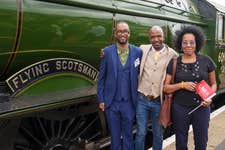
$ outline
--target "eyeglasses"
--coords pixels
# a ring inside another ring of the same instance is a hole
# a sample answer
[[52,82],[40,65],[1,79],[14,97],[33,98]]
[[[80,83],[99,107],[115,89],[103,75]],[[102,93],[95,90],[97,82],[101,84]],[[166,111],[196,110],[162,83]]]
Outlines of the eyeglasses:
[[129,31],[127,30],[118,30],[115,32],[119,35],[125,34],[129,34]]
[[182,46],[189,46],[187,45],[191,46],[195,46],[197,44],[193,41],[189,42],[183,41],[182,44]]

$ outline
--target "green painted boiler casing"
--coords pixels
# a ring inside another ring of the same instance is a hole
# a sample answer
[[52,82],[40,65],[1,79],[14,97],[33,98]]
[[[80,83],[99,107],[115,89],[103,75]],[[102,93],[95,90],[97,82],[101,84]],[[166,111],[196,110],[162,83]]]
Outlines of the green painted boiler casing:
[[[100,61],[99,50],[112,42],[113,13],[101,10],[84,8],[71,4],[74,1],[62,1],[64,4],[42,1],[30,0],[3,0],[0,7],[2,12],[1,19],[5,21],[1,23],[0,36],[1,43],[0,50],[1,48],[0,58],[2,61],[0,64],[1,70],[0,77],[3,81],[22,69],[28,66],[43,60],[55,58],[71,58],[85,62],[97,68]],[[79,78],[78,79],[67,77],[69,74],[51,81],[48,78],[48,83],[40,83],[34,87],[32,84],[22,95],[26,94],[30,95],[35,94],[44,93],[52,91],[59,91],[65,89],[84,87],[90,84]],[[104,7],[108,8],[112,7],[111,1],[104,3]],[[24,76],[24,81],[27,79]],[[57,84],[62,85],[57,87]],[[70,81],[71,79],[75,81]]]

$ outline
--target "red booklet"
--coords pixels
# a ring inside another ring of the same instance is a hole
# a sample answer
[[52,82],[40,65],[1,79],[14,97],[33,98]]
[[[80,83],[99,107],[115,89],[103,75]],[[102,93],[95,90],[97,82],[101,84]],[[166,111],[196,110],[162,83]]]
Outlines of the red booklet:
[[196,87],[196,92],[202,99],[206,101],[210,99],[216,95],[216,94],[212,89],[207,83],[205,80],[203,80],[199,82]]
[[[209,100],[210,99],[216,95],[216,94],[212,89],[207,83],[205,80],[203,80],[199,82],[196,87],[196,93],[205,101]],[[189,115],[199,108],[200,107],[203,105],[201,104],[199,105],[192,110],[188,113]]]

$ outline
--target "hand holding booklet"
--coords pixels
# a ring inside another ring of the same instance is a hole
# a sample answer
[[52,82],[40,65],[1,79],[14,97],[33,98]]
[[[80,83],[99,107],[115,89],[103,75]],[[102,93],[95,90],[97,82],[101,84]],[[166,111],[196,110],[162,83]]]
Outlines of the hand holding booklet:
[[196,89],[196,93],[204,100],[206,101],[210,99],[216,95],[216,94],[212,89],[207,83],[205,80],[200,81],[197,85]]
[[[205,80],[203,80],[199,82],[196,87],[196,93],[203,99],[201,100],[207,101],[209,100],[217,94],[212,90],[212,89],[207,83]],[[199,104],[201,105],[198,106],[188,113],[189,115],[203,105]]]

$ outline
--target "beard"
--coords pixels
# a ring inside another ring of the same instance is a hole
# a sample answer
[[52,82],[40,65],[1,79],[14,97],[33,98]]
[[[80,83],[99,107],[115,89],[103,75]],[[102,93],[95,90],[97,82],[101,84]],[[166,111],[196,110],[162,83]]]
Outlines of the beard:
[[156,44],[152,44],[155,49],[157,50],[161,50],[163,48],[163,44],[161,43],[154,43]]
[[117,41],[119,44],[124,45],[128,43],[128,39],[122,39],[124,40],[118,39],[117,40]]

